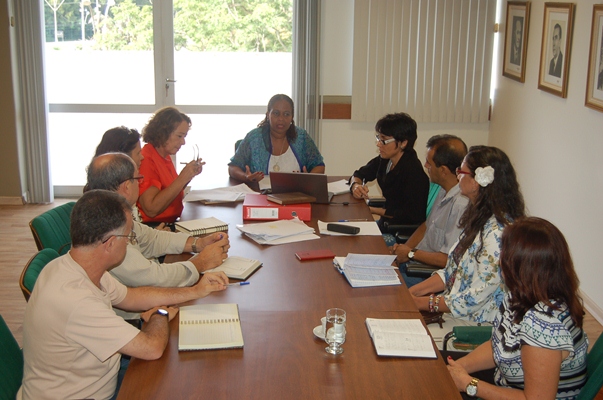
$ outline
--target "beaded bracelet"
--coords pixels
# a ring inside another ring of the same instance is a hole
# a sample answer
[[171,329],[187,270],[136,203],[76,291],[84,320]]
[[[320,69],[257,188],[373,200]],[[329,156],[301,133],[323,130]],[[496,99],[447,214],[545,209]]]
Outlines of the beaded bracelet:
[[435,303],[433,308],[435,312],[439,312],[439,303],[441,299],[442,296],[441,295],[437,295],[435,298]]
[[429,312],[434,312],[433,302],[434,300],[434,293],[431,293],[429,297]]

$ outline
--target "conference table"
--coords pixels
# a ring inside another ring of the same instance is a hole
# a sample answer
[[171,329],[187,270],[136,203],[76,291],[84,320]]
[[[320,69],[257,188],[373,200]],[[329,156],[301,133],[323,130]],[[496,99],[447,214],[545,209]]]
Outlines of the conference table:
[[[365,318],[421,318],[405,285],[353,288],[334,266],[331,259],[300,261],[295,257],[295,252],[329,248],[338,256],[345,256],[349,253],[374,254],[389,254],[382,236],[334,236],[320,235],[320,239],[272,246],[258,244],[241,233],[235,226],[242,223],[242,202],[211,205],[187,202],[183,211],[182,221],[213,216],[229,224],[230,255],[260,260],[264,265],[248,278],[249,285],[229,287],[225,290],[185,304],[218,303],[238,303],[244,342],[244,348],[178,352],[178,317],[171,320],[169,342],[162,357],[151,362],[132,358],[117,399],[194,399],[198,398],[299,399],[329,398],[338,399],[396,398],[455,399],[460,396],[439,353],[437,359],[378,357],[365,324]],[[334,222],[344,219],[373,219],[365,201],[355,199],[349,194],[334,196],[331,204],[312,204],[312,221],[305,222],[318,232],[317,221]],[[334,307],[342,308],[347,312],[346,337],[342,355],[331,355],[325,351],[326,343],[314,336],[313,331],[327,310]],[[190,255],[168,256],[166,260],[190,257]]]

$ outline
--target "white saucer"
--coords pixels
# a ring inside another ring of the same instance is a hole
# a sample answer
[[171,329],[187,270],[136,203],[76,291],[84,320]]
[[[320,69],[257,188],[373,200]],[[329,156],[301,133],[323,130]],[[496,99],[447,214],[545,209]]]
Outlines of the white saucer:
[[322,325],[318,325],[320,326],[316,326],[313,330],[313,334],[318,338],[322,340],[324,340],[324,333]]

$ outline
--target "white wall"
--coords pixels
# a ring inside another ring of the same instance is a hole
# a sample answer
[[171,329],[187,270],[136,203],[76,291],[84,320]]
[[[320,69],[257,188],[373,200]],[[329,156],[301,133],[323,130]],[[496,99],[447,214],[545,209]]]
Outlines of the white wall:
[[[603,292],[599,286],[603,280],[598,249],[602,243],[603,211],[600,204],[603,197],[603,174],[599,166],[603,144],[603,113],[584,107],[588,56],[593,5],[599,2],[591,0],[577,2],[569,74],[568,96],[566,100],[537,89],[544,10],[544,0],[532,0],[525,84],[519,83],[504,77],[499,78],[495,94],[490,131],[490,144],[501,148],[509,155],[517,170],[530,214],[550,220],[563,232],[570,246],[587,306],[599,321],[603,321]],[[502,57],[502,40],[498,57]],[[503,21],[507,9],[502,12]]]
[[[458,135],[469,145],[487,144],[499,147],[509,155],[516,168],[529,213],[548,219],[560,228],[569,242],[587,308],[603,324],[603,291],[598,288],[603,280],[597,249],[603,239],[599,233],[603,227],[603,211],[599,204],[603,197],[603,173],[597,166],[603,144],[603,114],[584,107],[587,65],[593,0],[583,0],[577,5],[570,70],[568,98],[562,99],[537,89],[544,0],[533,1],[529,35],[526,82],[522,84],[501,76],[500,67],[504,42],[504,32],[499,37],[499,58],[491,124],[480,125],[450,126],[442,124],[419,124],[419,136],[415,148],[422,159],[426,140],[434,134],[447,133]],[[353,28],[353,2],[348,0],[323,0],[321,52],[321,95],[351,96]],[[348,175],[376,155],[373,132],[374,123],[356,123],[346,120],[321,120],[321,151],[325,159],[328,175]],[[505,21],[506,3],[502,1],[504,8],[499,21]]]

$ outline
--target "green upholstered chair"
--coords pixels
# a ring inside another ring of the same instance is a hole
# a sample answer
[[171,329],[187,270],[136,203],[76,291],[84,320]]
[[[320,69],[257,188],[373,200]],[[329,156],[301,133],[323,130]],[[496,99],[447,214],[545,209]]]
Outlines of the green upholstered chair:
[[39,251],[45,248],[51,248],[55,250],[61,255],[66,253],[70,248],[70,218],[71,212],[76,202],[70,202],[48,211],[34,218],[30,223],[30,227]]
[[24,363],[22,351],[9,329],[1,315],[0,316],[0,375],[2,378],[2,382],[0,385],[0,400],[15,399],[17,393],[21,385],[23,374],[23,367]]
[[20,287],[27,302],[28,301],[37,279],[43,268],[51,261],[60,256],[59,253],[55,250],[51,248],[47,248],[40,251],[31,258],[26,265],[21,275],[19,283],[20,283]]
[[592,348],[587,357],[587,382],[580,392],[577,398],[579,400],[593,399],[603,386],[603,334],[599,336],[599,337]]

